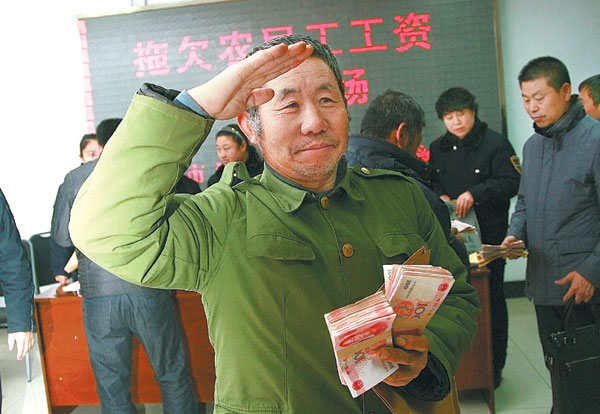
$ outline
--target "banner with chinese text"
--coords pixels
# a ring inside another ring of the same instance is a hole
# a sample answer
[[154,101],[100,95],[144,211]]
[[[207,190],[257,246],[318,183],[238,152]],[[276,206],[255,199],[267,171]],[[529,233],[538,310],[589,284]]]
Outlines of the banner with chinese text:
[[[427,115],[423,142],[426,146],[446,130],[435,114],[434,104],[441,92],[450,87],[461,86],[470,90],[477,98],[480,118],[496,130],[502,131],[497,75],[496,44],[494,33],[493,0],[380,0],[369,2],[362,0],[244,0],[145,10],[127,14],[79,19],[79,24],[84,60],[88,130],[93,131],[97,123],[106,118],[123,116],[135,92],[145,81],[174,89],[187,89],[206,81],[228,66],[242,59],[248,50],[261,42],[282,34],[306,34],[327,43],[336,55],[342,69],[351,119],[350,133],[359,133],[361,119],[370,100],[389,88],[408,93],[420,103]],[[205,187],[205,182],[218,165],[213,132],[193,160],[188,175]],[[224,122],[218,122],[212,130],[216,131]]]

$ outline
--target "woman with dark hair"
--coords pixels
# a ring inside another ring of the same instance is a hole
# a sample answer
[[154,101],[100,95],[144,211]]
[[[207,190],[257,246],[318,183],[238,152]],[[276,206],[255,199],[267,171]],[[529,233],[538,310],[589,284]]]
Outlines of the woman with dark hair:
[[84,134],[80,142],[80,152],[79,156],[83,164],[94,160],[98,158],[103,150],[103,146],[99,142],[97,138],[96,134]]
[[[491,129],[478,118],[475,98],[467,89],[454,87],[442,92],[435,105],[438,118],[444,122],[447,132],[433,142],[430,147],[430,165],[438,172],[439,180],[435,189],[439,196],[445,201],[456,200],[456,216],[463,219],[473,207],[480,227],[482,243],[496,245],[502,243],[508,227],[508,212],[511,198],[517,193],[520,180],[520,164],[511,143],[501,134]],[[504,269],[505,263],[504,259],[498,259],[488,264],[489,271],[493,362],[494,370],[494,382],[497,387],[501,380],[501,371],[505,363],[508,329],[508,316],[503,289]]]
[[[239,161],[245,163],[250,176],[253,177],[263,172],[264,164],[256,148],[252,146],[237,124],[228,124],[217,132],[216,139],[217,154],[221,164],[214,174],[208,180],[208,187],[219,181],[226,165],[231,162],[235,162]],[[241,181],[238,178],[234,178],[233,185]]]

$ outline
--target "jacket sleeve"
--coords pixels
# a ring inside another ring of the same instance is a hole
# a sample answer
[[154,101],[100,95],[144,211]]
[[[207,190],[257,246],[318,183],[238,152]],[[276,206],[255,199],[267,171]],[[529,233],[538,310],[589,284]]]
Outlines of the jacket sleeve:
[[188,110],[176,106],[163,97],[144,96],[137,93],[123,120],[106,146],[93,172],[81,188],[73,205],[69,227],[71,237],[76,247],[92,260],[117,276],[131,283],[152,287],[192,290],[200,291],[208,283],[210,271],[219,259],[227,223],[213,218],[217,215],[230,217],[232,212],[221,206],[217,209],[215,192],[176,196],[173,192],[176,184],[210,130],[212,122]]
[[[575,270],[598,289],[600,289],[600,242],[598,242],[593,250],[590,254]],[[596,145],[596,153],[593,159],[591,170],[595,187],[596,207],[600,209],[600,145]]]
[[31,267],[21,242],[21,238],[7,202],[0,189],[0,281],[5,298],[8,329],[8,333],[33,331],[33,302],[34,288]]
[[[525,193],[525,186],[528,185],[527,180],[527,174],[521,180],[517,196],[517,200],[514,211],[510,219],[510,224],[506,235],[512,235],[519,239],[524,241],[527,246],[527,217]],[[523,165],[526,169],[525,163],[528,158],[528,152],[529,146],[527,142],[523,148],[523,159],[524,161]]]
[[51,236],[54,242],[59,246],[65,248],[69,248],[73,246],[69,233],[68,226],[70,219],[70,213],[73,201],[69,191],[71,185],[70,180],[70,174],[67,174],[63,182],[59,187],[55,200],[51,225]]
[[[491,159],[490,176],[484,181],[469,188],[476,202],[481,202],[487,204],[502,203],[506,202],[516,194],[518,190],[520,179],[520,175],[513,165],[511,159],[516,156],[513,148],[509,141],[503,136],[498,136],[498,145],[492,150],[493,154]],[[484,139],[491,138],[486,136]]]

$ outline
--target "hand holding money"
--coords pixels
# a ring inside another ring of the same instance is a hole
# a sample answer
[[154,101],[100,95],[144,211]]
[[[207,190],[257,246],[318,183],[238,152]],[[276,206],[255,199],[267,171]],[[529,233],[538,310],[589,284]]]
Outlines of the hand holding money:
[[427,363],[427,357],[429,349],[429,340],[423,335],[414,335],[398,334],[393,337],[395,348],[383,347],[379,349],[377,355],[380,360],[395,363],[399,366],[398,370],[385,379],[384,382],[392,386],[405,386],[418,376],[425,367]]

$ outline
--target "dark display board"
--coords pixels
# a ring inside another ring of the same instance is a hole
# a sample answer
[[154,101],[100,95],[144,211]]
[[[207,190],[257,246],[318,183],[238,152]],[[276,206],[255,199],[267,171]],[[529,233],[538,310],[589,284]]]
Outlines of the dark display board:
[[[93,131],[97,122],[109,117],[123,117],[136,90],[146,81],[174,89],[187,89],[202,83],[245,56],[248,50],[267,39],[283,34],[307,34],[329,45],[338,59],[343,72],[351,118],[350,133],[358,133],[361,119],[370,100],[389,88],[404,92],[414,97],[427,113],[423,144],[427,145],[446,130],[435,114],[434,104],[441,92],[449,87],[460,86],[467,88],[476,96],[479,107],[479,117],[496,130],[501,130],[501,114],[498,86],[493,0],[331,0],[246,0],[189,5],[171,8],[149,9],[127,14],[79,19],[84,60],[88,130]],[[187,174],[203,184],[213,172],[217,162],[213,132],[195,157]],[[218,121],[212,131],[226,123]]]

